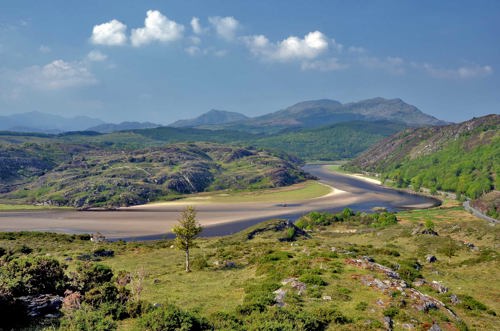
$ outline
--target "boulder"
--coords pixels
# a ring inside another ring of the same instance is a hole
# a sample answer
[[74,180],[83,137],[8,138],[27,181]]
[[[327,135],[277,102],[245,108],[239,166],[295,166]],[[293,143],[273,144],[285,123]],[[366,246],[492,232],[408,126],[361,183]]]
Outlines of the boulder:
[[452,304],[456,305],[460,303],[461,302],[457,295],[453,294],[450,295],[450,300]]
[[25,307],[27,316],[33,318],[37,318],[46,317],[46,315],[61,316],[60,309],[63,303],[63,299],[61,296],[48,294],[40,294],[42,295],[30,296],[23,296],[16,299]]
[[435,281],[432,281],[430,284],[430,285],[432,288],[440,293],[444,293],[448,292],[448,288],[443,285],[439,282]]
[[438,324],[434,323],[433,324],[431,327],[431,328],[428,329],[428,331],[440,331],[442,330],[439,326]]
[[433,263],[437,261],[437,258],[433,255],[427,255],[426,258],[427,263]]
[[388,316],[384,316],[384,325],[386,329],[386,330],[391,331],[393,330],[393,322],[392,318]]

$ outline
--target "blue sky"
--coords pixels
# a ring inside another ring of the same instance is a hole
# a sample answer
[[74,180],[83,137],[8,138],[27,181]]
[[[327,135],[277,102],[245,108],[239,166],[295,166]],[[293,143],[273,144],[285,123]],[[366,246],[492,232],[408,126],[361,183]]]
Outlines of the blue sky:
[[0,115],[37,110],[67,116],[86,115],[113,122],[128,120],[149,121],[166,124],[178,119],[196,116],[213,108],[235,111],[254,116],[278,110],[303,100],[326,98],[349,102],[375,97],[400,98],[443,120],[460,121],[490,113],[499,113],[500,97],[500,1],[333,1],[256,0],[110,1],[42,1],[0,0]]

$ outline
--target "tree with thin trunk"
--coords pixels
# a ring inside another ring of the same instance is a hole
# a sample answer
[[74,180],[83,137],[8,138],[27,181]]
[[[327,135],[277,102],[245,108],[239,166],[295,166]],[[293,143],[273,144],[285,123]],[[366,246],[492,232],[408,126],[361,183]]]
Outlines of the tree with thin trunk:
[[199,235],[203,228],[198,223],[196,219],[196,211],[194,207],[188,206],[182,213],[180,218],[178,219],[179,224],[173,227],[172,232],[176,235],[175,242],[175,246],[179,249],[185,251],[185,268],[186,272],[190,272],[190,259],[189,252],[190,248],[195,247],[194,239]]

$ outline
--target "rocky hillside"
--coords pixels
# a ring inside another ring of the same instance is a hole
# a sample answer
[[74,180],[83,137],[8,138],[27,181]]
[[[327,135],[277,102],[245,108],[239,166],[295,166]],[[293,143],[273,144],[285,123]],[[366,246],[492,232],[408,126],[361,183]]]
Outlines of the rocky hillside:
[[[294,159],[279,157],[266,151],[204,143],[196,144],[180,144],[139,150],[123,151],[104,149],[82,149],[77,153],[68,153],[66,157],[56,157],[61,148],[50,151],[51,158],[38,157],[50,146],[38,146],[22,155],[20,151],[12,151],[1,166],[5,178],[18,179],[17,186],[4,186],[4,191],[14,190],[4,194],[3,198],[20,199],[28,202],[62,206],[71,206],[79,208],[124,206],[141,204],[161,198],[175,198],[179,195],[212,190],[235,189],[252,189],[285,186],[304,180],[308,176],[299,168],[300,162]],[[27,174],[16,173],[12,169],[20,166]],[[13,161],[17,166],[10,166]]]
[[500,115],[488,115],[461,123],[445,126],[408,129],[382,141],[371,148],[350,163],[348,167],[365,171],[382,173],[400,187],[410,186],[417,190],[422,186],[435,190],[453,191],[467,196],[474,199],[487,192],[500,187]]

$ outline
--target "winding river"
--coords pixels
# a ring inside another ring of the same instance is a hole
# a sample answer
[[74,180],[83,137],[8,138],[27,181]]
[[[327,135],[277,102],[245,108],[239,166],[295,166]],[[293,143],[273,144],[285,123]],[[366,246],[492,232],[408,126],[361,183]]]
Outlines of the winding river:
[[[202,236],[220,236],[235,233],[262,221],[276,217],[294,220],[311,211],[324,211],[337,212],[347,207],[357,211],[370,211],[375,207],[382,207],[392,211],[416,208],[427,208],[435,205],[439,202],[434,199],[390,189],[354,176],[331,172],[323,165],[307,165],[303,169],[319,178],[321,183],[331,186],[335,189],[332,193],[318,198],[285,204],[244,202],[240,203],[208,203],[200,202],[195,204],[200,222],[204,228]],[[159,239],[172,236],[166,234],[177,221],[179,214],[190,203],[180,202],[147,205],[122,208],[116,211],[85,211],[61,210],[0,212],[0,232],[15,231],[41,231],[65,233],[90,233],[99,232],[113,240],[148,240]]]

